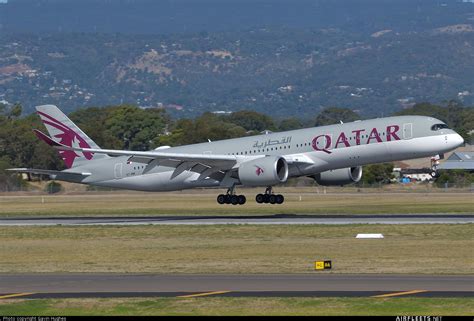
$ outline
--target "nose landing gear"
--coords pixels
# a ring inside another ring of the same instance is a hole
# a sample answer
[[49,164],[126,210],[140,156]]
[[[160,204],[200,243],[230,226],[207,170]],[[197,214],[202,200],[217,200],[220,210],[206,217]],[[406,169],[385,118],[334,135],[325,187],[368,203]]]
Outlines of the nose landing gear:
[[255,199],[257,203],[263,203],[278,204],[282,204],[284,201],[284,196],[280,194],[273,194],[272,187],[270,186],[266,188],[265,194],[257,194]]
[[440,164],[439,160],[442,159],[444,159],[444,155],[442,154],[440,155],[438,155],[431,157],[431,171],[430,175],[434,178],[435,178],[439,177],[438,166]]

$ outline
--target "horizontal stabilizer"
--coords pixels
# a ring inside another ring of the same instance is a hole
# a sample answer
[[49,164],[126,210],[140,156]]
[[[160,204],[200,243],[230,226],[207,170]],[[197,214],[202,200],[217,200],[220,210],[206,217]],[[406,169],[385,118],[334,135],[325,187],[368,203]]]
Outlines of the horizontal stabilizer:
[[67,175],[82,176],[86,177],[91,175],[91,173],[79,172],[67,171],[47,170],[41,169],[21,168],[11,168],[5,170],[18,173],[29,173],[33,174],[50,175]]
[[60,146],[62,145],[56,142],[50,137],[42,132],[36,129],[33,129],[33,131],[38,138],[46,143],[51,146]]

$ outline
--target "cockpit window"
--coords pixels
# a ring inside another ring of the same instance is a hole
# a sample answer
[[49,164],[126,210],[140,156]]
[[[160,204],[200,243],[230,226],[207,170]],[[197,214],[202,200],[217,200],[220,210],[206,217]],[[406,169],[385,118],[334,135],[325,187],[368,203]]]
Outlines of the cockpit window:
[[438,130],[447,128],[449,127],[445,124],[436,124],[432,126],[431,129],[431,130],[435,131],[439,131]]

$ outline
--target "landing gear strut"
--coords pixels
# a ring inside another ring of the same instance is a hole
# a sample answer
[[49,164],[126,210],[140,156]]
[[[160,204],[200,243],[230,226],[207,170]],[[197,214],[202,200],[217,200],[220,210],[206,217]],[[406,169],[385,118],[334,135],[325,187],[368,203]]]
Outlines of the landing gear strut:
[[430,175],[434,178],[435,178],[439,177],[439,173],[437,168],[439,164],[439,159],[443,159],[444,157],[444,155],[437,155],[431,158],[431,171]]
[[280,194],[273,194],[272,186],[268,186],[270,187],[267,187],[264,194],[257,194],[256,197],[256,202],[259,203],[281,204],[284,202],[284,196]]
[[246,203],[246,197],[243,195],[235,195],[235,186],[233,185],[232,187],[227,190],[226,194],[219,194],[217,197],[217,202],[222,205],[223,204],[242,205]]

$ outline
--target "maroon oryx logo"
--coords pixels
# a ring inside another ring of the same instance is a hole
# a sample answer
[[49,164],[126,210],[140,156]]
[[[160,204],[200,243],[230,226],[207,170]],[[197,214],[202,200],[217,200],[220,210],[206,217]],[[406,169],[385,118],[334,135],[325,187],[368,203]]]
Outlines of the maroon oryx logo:
[[264,169],[256,165],[255,164],[256,170],[256,175],[259,176],[264,173]]
[[[37,113],[40,115],[44,124],[51,127],[55,132],[55,134],[51,135],[59,141],[59,143],[69,147],[86,148],[90,148],[90,146],[80,135],[70,128],[65,124],[49,115],[38,111]],[[60,150],[59,153],[64,161],[66,166],[70,169],[72,167],[74,162],[77,157],[81,157],[76,151],[70,150]],[[83,152],[82,154],[85,159],[89,160],[93,158],[93,153],[89,152]]]

